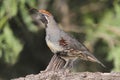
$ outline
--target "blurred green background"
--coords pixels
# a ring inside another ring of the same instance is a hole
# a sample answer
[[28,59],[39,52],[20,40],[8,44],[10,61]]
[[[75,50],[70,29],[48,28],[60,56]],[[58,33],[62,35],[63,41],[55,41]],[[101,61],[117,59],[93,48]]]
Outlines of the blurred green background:
[[120,71],[120,1],[118,0],[0,0],[0,80],[9,80],[9,79],[27,75],[28,74],[36,74],[45,69],[49,62],[53,54],[46,45],[45,40],[45,32],[44,27],[42,23],[33,19],[32,18],[30,14],[30,9],[34,8],[39,9],[45,9],[51,12],[60,26],[64,31],[68,32],[73,35],[80,41],[84,43],[95,56],[102,62],[106,65],[106,68],[101,67],[99,64],[88,62],[79,61],[80,64],[78,68],[77,66],[77,71],[94,71],[92,72],[98,71],[105,72],[116,71]]

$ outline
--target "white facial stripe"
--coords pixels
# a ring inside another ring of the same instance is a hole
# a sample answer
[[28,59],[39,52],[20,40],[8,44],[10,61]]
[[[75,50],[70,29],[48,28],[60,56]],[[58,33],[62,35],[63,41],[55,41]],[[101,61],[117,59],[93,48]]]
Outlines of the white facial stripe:
[[47,16],[44,17],[47,19],[47,20],[49,24],[49,20]]

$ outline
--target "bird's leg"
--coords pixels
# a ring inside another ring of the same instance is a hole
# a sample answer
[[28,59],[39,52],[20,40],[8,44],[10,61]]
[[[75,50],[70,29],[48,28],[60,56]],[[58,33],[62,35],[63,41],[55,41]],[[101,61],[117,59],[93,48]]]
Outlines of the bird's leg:
[[73,61],[70,59],[64,61],[66,61],[66,63],[63,68],[62,70],[64,71],[64,75],[65,75],[70,72],[72,71],[73,65]]
[[66,62],[63,68],[65,69],[69,69],[73,68],[73,61],[74,60],[67,58],[67,53],[65,52],[58,52],[57,55],[59,56],[66,61]]
[[58,70],[63,68],[65,64],[65,60],[59,57],[58,55],[54,54],[50,62],[49,63],[49,64],[46,69],[45,71],[56,70]]
[[73,60],[69,59],[70,60],[67,60],[65,65],[64,68],[67,69],[72,69],[73,67]]
[[68,68],[70,64],[70,60],[67,60],[65,66],[64,64],[64,68]]

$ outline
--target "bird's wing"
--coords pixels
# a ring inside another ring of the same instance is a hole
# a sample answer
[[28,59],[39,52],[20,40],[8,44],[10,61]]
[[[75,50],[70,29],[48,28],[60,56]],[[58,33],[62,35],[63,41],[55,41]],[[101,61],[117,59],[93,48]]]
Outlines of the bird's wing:
[[59,41],[59,44],[64,47],[77,50],[84,52],[85,51],[89,51],[85,46],[85,45],[81,43],[76,39],[74,37],[63,31],[59,32],[61,33],[60,37],[61,37]]
[[84,60],[86,60],[99,63],[100,64],[104,67],[105,67],[94,55],[90,53],[90,51],[86,48],[84,44],[81,43],[73,37],[72,37],[66,33],[64,32],[62,32],[61,38],[59,42],[60,45],[66,48],[65,49],[64,51],[67,53],[67,56],[74,57],[78,57]]

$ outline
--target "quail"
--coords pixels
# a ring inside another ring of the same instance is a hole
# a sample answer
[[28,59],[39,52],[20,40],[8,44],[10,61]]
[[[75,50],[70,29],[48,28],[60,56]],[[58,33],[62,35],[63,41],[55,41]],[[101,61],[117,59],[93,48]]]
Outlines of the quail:
[[73,66],[74,59],[75,61],[78,57],[79,58],[83,60],[94,62],[96,62],[100,64],[104,67],[105,67],[94,55],[90,53],[90,51],[86,48],[84,44],[81,43],[73,37],[68,34],[62,30],[60,29],[58,25],[54,19],[53,15],[49,12],[45,10],[41,10],[33,9],[33,13],[34,12],[36,13],[36,17],[38,20],[42,20],[40,21],[45,24],[46,36],[46,38],[45,39],[48,46],[52,52],[58,55],[63,59],[67,62],[66,63],[64,67],[66,68],[72,66]]

